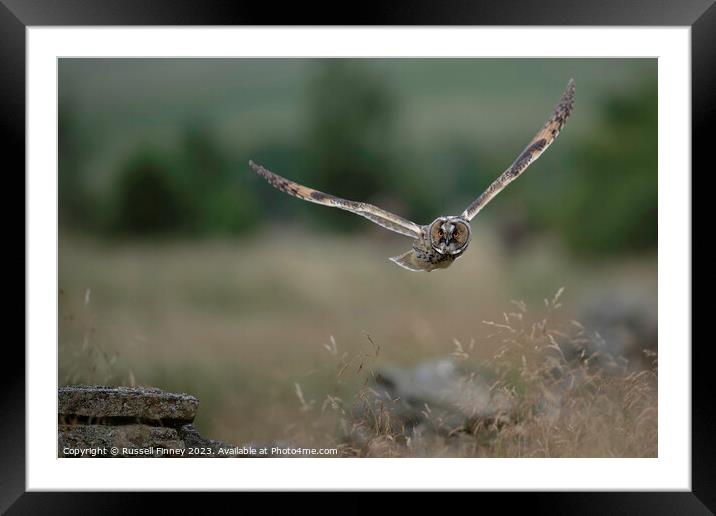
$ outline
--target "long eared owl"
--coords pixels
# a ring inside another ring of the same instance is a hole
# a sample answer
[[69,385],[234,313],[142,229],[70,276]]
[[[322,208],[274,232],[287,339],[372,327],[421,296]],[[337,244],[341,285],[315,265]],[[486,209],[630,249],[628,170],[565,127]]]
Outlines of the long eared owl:
[[344,199],[312,189],[282,177],[251,161],[248,163],[254,171],[265,178],[275,188],[300,199],[349,211],[362,216],[383,227],[414,239],[412,249],[398,256],[389,259],[410,271],[429,271],[448,267],[466,251],[472,236],[470,222],[482,209],[488,203],[511,182],[522,174],[547,148],[556,138],[563,127],[573,108],[575,87],[574,81],[570,80],[553,113],[545,124],[512,164],[476,199],[458,216],[440,216],[430,224],[422,226],[370,204]]

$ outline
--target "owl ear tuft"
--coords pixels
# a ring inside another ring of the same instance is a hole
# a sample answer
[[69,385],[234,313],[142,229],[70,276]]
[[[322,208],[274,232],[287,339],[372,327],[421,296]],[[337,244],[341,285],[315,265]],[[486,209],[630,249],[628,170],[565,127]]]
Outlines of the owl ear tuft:
[[412,248],[411,250],[404,253],[398,256],[388,258],[398,265],[408,270],[413,271],[419,272],[425,270],[418,266],[415,257],[415,252]]

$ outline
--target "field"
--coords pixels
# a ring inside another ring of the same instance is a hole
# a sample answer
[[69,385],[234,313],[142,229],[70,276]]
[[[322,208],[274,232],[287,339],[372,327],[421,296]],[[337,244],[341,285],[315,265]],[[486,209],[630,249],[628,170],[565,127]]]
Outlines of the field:
[[[313,233],[301,227],[265,227],[253,237],[234,240],[205,240],[106,241],[66,232],[60,238],[59,271],[60,283],[59,384],[92,383],[147,385],[194,394],[201,400],[196,426],[203,435],[235,444],[286,441],[329,446],[343,417],[325,408],[328,394],[345,408],[363,391],[373,369],[388,366],[411,366],[430,360],[456,355],[456,346],[470,351],[459,359],[474,366],[491,362],[507,341],[487,321],[501,321],[523,301],[528,307],[525,317],[538,322],[549,315],[550,325],[569,328],[580,315],[580,307],[597,293],[640,291],[656,304],[656,259],[652,256],[576,262],[545,238],[514,257],[505,252],[492,232],[478,221],[473,229],[475,236],[469,252],[450,269],[427,274],[408,273],[386,259],[405,250],[408,240],[376,231],[343,237]],[[598,384],[599,395],[586,405],[580,397],[564,427],[587,431],[567,445],[560,433],[525,415],[519,424],[504,432],[517,432],[521,435],[489,440],[478,450],[472,442],[454,452],[461,455],[625,455],[652,456],[656,454],[655,380],[623,376]],[[391,429],[375,433],[380,446],[365,454],[402,455]],[[550,431],[559,441],[550,449],[536,433]],[[524,377],[523,387],[541,385],[536,376]],[[544,304],[564,287],[557,307]],[[442,441],[425,454],[441,454]],[[635,407],[627,406],[637,390],[640,394]],[[629,420],[632,407],[642,419]],[[521,356],[503,355],[518,364]]]
[[[84,383],[146,385],[193,394],[201,400],[196,426],[204,436],[235,444],[288,444],[338,448],[343,456],[655,456],[656,447],[658,61],[654,59],[61,59],[58,66],[59,130],[59,385]],[[548,117],[570,77],[576,82],[575,108],[557,142],[473,221],[473,240],[465,256],[447,270],[426,274],[406,272],[387,260],[409,249],[410,241],[345,212],[300,202],[272,189],[246,166],[250,159],[294,180],[347,199],[372,203],[420,223],[463,210],[517,156]]]

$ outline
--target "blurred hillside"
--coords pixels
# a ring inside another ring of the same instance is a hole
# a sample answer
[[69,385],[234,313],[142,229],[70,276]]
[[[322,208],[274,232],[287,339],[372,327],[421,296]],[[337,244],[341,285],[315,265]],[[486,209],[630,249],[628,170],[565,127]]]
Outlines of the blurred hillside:
[[288,59],[132,60],[62,59],[59,68],[59,167],[60,223],[63,228],[107,237],[168,236],[243,236],[272,221],[343,231],[374,231],[368,222],[345,213],[307,205],[279,194],[250,172],[246,164],[250,158],[285,176],[339,196],[376,203],[424,224],[445,213],[458,213],[512,162],[550,113],[570,76],[577,84],[575,110],[563,134],[535,165],[480,215],[496,227],[508,249],[535,235],[549,235],[579,255],[619,255],[657,247],[657,60],[558,59],[548,60],[446,59],[306,60]]

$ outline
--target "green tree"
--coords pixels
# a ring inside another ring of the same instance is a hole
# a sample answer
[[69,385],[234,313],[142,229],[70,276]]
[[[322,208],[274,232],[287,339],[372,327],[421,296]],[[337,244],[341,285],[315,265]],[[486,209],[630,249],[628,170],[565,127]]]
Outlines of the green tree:
[[[309,87],[306,145],[308,157],[304,178],[296,178],[327,192],[357,200],[368,200],[387,189],[391,182],[397,164],[395,148],[395,126],[396,102],[385,79],[365,63],[356,60],[328,59],[320,61],[320,68]],[[320,217],[319,219],[339,228],[357,228],[360,222],[353,217]]]
[[113,203],[114,207],[111,225],[111,229],[118,232],[137,236],[175,233],[184,230],[191,224],[192,218],[191,204],[178,183],[171,157],[154,150],[141,150],[127,161],[120,171],[113,191],[114,197]]
[[195,121],[188,124],[181,142],[180,161],[180,172],[182,187],[194,215],[192,229],[199,234],[240,234],[252,230],[258,223],[258,208],[254,191],[250,188],[247,179],[251,177],[244,162],[236,164],[216,143],[217,139],[205,123]]
[[603,117],[601,126],[590,132],[588,137],[577,147],[571,169],[563,184],[559,203],[542,203],[541,207],[553,227],[559,227],[569,247],[579,254],[604,255],[655,249],[657,244],[658,189],[657,170],[658,133],[657,88],[655,81],[645,81],[630,89],[604,99],[601,110]]

